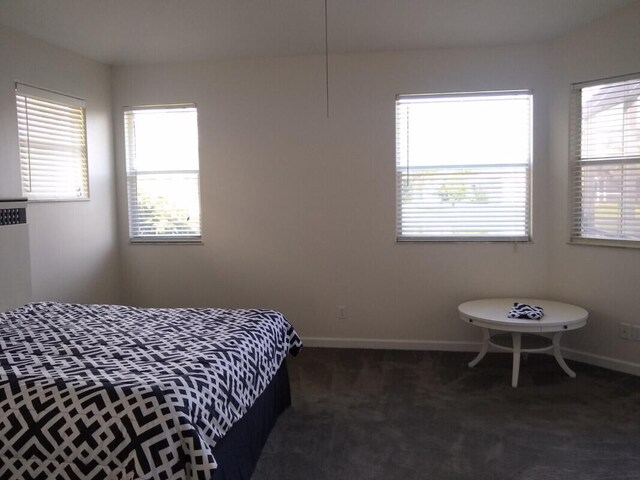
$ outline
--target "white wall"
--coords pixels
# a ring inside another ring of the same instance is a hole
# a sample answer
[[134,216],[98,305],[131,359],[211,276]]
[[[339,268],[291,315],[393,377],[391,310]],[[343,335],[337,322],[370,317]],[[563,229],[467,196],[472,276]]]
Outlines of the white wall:
[[555,56],[553,98],[550,121],[552,166],[549,192],[554,208],[549,211],[550,233],[551,275],[549,279],[549,292],[552,297],[562,300],[569,300],[582,305],[591,312],[588,327],[568,335],[565,344],[571,348],[629,362],[640,363],[640,343],[618,338],[618,323],[623,322],[640,325],[640,250],[580,245],[568,245],[568,196],[568,129],[570,84],[574,83],[630,73],[640,73],[640,1],[609,17],[594,23],[557,42],[554,46]]
[[[110,105],[110,68],[0,26],[0,145],[0,197],[21,197],[17,125],[14,84],[17,81],[85,98],[86,102],[90,192],[91,200],[86,202],[31,203],[28,208],[31,266],[32,299],[83,302],[119,302],[119,275],[111,112]],[[7,243],[0,245],[0,255],[14,255]],[[0,273],[4,281],[10,281],[16,272],[4,270]]]
[[[491,296],[540,296],[584,305],[592,314],[587,327],[564,338],[574,357],[639,372],[640,348],[636,342],[618,340],[618,321],[639,324],[640,250],[567,245],[568,93],[571,82],[640,71],[640,2],[560,39],[540,45],[330,56],[331,117],[325,118],[324,59],[317,56],[124,67],[113,69],[113,99],[120,222],[125,287],[130,303],[146,305],[204,305],[272,307],[284,311],[305,337],[396,339],[412,342],[477,341],[479,333],[458,320],[455,307],[463,300]],[[533,243],[516,246],[508,244],[395,244],[394,125],[394,94],[533,88],[534,94]],[[204,244],[199,246],[158,246],[128,245],[121,113],[123,105],[196,102],[199,112],[202,203]],[[348,305],[348,320],[337,320],[338,304]]]
[[[305,337],[343,337],[437,341],[477,341],[479,333],[458,320],[455,307],[464,300],[495,295],[544,295],[547,291],[547,202],[543,185],[548,173],[548,151],[549,51],[543,46],[478,49],[433,50],[424,52],[339,55],[331,56],[331,112],[328,120],[325,111],[324,58],[317,56],[114,68],[113,92],[123,264],[128,301],[144,305],[203,305],[272,307],[284,311]],[[395,240],[395,94],[410,93],[531,88],[534,92],[534,243],[515,246],[511,244],[397,244]],[[125,105],[197,102],[199,118],[201,178],[204,245],[197,246],[129,245],[127,240],[122,109]],[[347,305],[348,320],[337,320],[337,305]]]
[[[543,296],[585,305],[592,313],[589,327],[566,336],[566,344],[575,349],[640,364],[638,344],[617,339],[617,322],[637,323],[640,251],[566,245],[566,220],[568,91],[570,82],[640,71],[640,5],[636,5],[558,41],[540,45],[331,56],[331,117],[325,118],[324,58],[315,56],[113,68],[111,96],[109,68],[0,27],[0,196],[20,196],[14,80],[86,97],[91,202],[31,204],[30,213],[33,298],[84,302],[116,302],[121,299],[141,305],[203,305],[272,307],[284,311],[305,337],[365,338],[463,342],[477,340],[478,332],[457,320],[456,305],[464,300],[496,295]],[[396,93],[510,89],[534,89],[533,243],[516,246],[509,244],[399,244],[395,242],[394,99]],[[122,116],[123,105],[192,102],[198,103],[204,245],[164,246],[129,245],[127,238]],[[114,162],[117,174],[119,238],[114,205]],[[348,320],[337,320],[338,304],[348,305]],[[116,155],[113,159],[111,105],[114,113]],[[122,286],[118,274],[118,239],[121,247]]]

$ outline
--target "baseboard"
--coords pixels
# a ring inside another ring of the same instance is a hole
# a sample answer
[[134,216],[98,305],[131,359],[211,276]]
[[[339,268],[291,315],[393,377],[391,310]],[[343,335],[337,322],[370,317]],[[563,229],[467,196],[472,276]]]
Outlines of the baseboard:
[[567,359],[576,361],[612,370],[630,374],[640,376],[640,364],[614,358],[566,348],[562,348],[563,356]]
[[[327,337],[304,337],[303,342],[307,347],[340,348],[383,349],[396,350],[452,351],[464,352],[478,352],[482,342],[439,341],[388,339],[345,338]],[[640,364],[571,349],[562,348],[563,356],[567,359],[633,375],[640,376]]]
[[352,348],[375,349],[402,350],[458,351],[479,351],[482,342],[431,341],[417,340],[390,339],[386,340],[380,339],[348,338],[322,337],[305,337],[303,340],[304,345],[311,347],[336,348]]

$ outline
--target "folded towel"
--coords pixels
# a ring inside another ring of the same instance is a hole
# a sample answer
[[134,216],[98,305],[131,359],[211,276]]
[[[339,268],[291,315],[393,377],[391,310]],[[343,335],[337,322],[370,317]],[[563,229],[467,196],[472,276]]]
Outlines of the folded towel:
[[536,320],[540,320],[544,314],[543,308],[538,306],[533,306],[521,303],[516,302],[510,310],[508,314],[508,318],[529,319]]

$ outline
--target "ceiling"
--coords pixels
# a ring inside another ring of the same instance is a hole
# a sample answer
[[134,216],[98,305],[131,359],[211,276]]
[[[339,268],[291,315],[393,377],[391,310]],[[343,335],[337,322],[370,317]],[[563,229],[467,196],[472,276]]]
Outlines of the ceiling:
[[[324,0],[0,0],[0,24],[104,63],[117,65],[185,61],[202,59],[293,55],[324,53]],[[610,12],[639,0],[328,0],[328,33],[329,51],[333,53],[498,45],[537,42],[555,38]]]

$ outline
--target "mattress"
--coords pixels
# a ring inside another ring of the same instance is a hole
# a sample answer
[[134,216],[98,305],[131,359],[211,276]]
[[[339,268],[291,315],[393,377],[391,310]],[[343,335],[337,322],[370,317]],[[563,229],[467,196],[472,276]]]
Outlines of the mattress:
[[247,411],[268,385],[289,353],[296,354],[302,345],[298,335],[282,314],[273,310],[243,309],[239,310],[187,308],[175,309],[153,309],[108,305],[82,305],[45,302],[29,304],[12,311],[0,314],[0,479],[209,479],[213,477],[217,464],[213,451],[217,443]]

